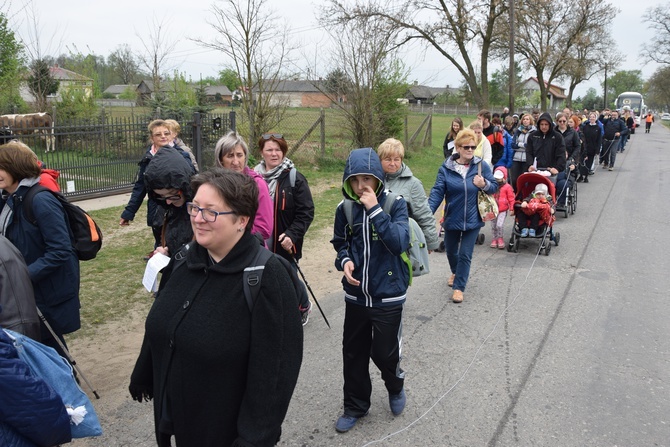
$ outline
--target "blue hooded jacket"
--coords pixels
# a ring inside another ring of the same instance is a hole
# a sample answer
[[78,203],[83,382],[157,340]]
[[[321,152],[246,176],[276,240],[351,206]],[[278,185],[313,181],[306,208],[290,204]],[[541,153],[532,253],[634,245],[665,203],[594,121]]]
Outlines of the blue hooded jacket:
[[[389,215],[383,211],[382,206],[389,194],[384,189],[384,173],[378,156],[372,148],[364,148],[351,151],[345,167],[342,190],[345,200],[353,200],[353,228],[349,228],[342,201],[337,207],[334,226],[334,235],[331,241],[337,253],[335,267],[342,272],[346,263],[350,261],[354,263],[353,277],[360,281],[360,286],[350,285],[344,276],[342,280],[346,301],[368,307],[386,307],[404,303],[410,278],[408,266],[401,258],[401,254],[408,249],[410,239],[407,206],[404,199],[398,195]],[[374,177],[380,182],[376,192],[378,203],[367,211],[350,186],[349,179],[357,175],[369,175]]]
[[434,214],[444,198],[445,202],[443,229],[466,231],[485,226],[478,211],[478,193],[479,189],[473,182],[474,178],[478,173],[478,164],[482,163],[482,174],[486,182],[483,191],[491,195],[497,191],[497,183],[487,163],[483,163],[481,158],[475,156],[472,161],[465,177],[456,171],[455,162],[450,156],[439,169],[435,183],[431,190],[429,197],[429,206]]

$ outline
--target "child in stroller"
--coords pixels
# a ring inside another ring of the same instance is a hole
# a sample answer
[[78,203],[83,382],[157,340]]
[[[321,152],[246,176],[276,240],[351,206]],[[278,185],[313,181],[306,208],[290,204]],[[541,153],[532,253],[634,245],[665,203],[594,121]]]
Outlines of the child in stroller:
[[535,188],[532,194],[521,202],[518,206],[522,212],[518,219],[518,223],[521,237],[536,237],[540,223],[540,219],[544,222],[550,222],[554,218],[554,208],[549,201],[548,194],[548,186],[540,182]]
[[511,237],[507,246],[509,252],[518,252],[521,238],[541,238],[540,249],[545,255],[549,256],[552,240],[555,245],[559,244],[560,236],[558,232],[554,233],[552,228],[555,220],[555,211],[553,199],[556,193],[555,185],[547,176],[534,172],[520,174],[516,181],[517,193],[514,207],[515,211],[515,223]]

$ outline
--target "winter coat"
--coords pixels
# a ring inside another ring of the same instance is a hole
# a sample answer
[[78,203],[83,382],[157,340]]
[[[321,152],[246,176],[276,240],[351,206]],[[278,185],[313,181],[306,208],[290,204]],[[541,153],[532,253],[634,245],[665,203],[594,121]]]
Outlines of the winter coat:
[[[536,168],[541,169],[556,168],[559,172],[565,170],[566,164],[565,143],[561,134],[555,130],[550,114],[545,112],[538,119],[537,130],[530,134],[526,146],[526,158],[525,171],[537,160]],[[549,129],[546,134],[541,131],[539,123],[546,120],[549,124]]]
[[496,199],[498,207],[499,212],[507,211],[513,208],[515,201],[515,197],[514,192],[512,186],[506,183],[508,178],[508,173],[506,168],[501,166],[494,169],[494,173],[497,171],[501,171],[503,174],[503,178],[506,182],[502,184],[498,183],[498,191],[493,195]]
[[596,154],[600,152],[602,145],[602,133],[598,124],[592,125],[588,122],[582,123],[582,132],[584,136],[584,140],[585,154],[583,154],[583,157],[588,157],[589,160],[593,160],[593,158]]
[[[604,132],[604,139],[607,140],[612,141],[620,137],[628,135],[628,129],[625,123],[621,118],[616,119],[610,119],[603,120]],[[620,133],[619,137],[615,136],[616,133]]]
[[291,255],[281,245],[278,239],[281,234],[285,234],[292,239],[294,246],[292,255],[298,261],[302,256],[302,248],[305,235],[314,218],[314,205],[310,189],[306,179],[300,172],[296,171],[295,187],[291,187],[290,180],[290,170],[286,170],[278,177],[274,200],[274,210],[273,241],[269,246],[270,250],[282,256],[292,263]]
[[525,150],[528,138],[531,133],[536,130],[536,126],[531,126],[530,128],[526,128],[520,125],[516,130],[512,142],[512,148],[514,152],[513,157],[513,161],[520,162],[526,162],[526,150]]
[[149,197],[155,200],[154,190],[161,189],[173,189],[180,190],[186,202],[180,207],[161,201],[158,209],[163,210],[162,235],[163,245],[167,247],[170,256],[176,254],[182,246],[193,239],[193,232],[190,217],[187,212],[185,203],[193,200],[193,194],[190,185],[191,178],[194,173],[194,169],[178,150],[172,147],[164,147],[154,155],[151,161],[147,166],[144,175],[145,187],[149,193]]
[[443,229],[465,231],[485,226],[478,211],[477,199],[479,188],[473,184],[474,177],[478,174],[478,164],[482,163],[481,171],[486,183],[483,189],[487,194],[494,194],[498,188],[497,184],[487,163],[483,163],[480,158],[475,156],[472,160],[466,174],[465,179],[456,169],[456,163],[451,157],[446,160],[439,169],[435,183],[431,190],[429,197],[429,204],[431,212],[435,212],[444,198],[445,203]]
[[558,129],[555,130],[560,133],[563,137],[567,154],[567,158],[572,160],[578,161],[580,156],[581,150],[581,142],[578,131],[568,126],[564,132],[562,132]]
[[[138,171],[131,195],[127,205],[121,215],[121,218],[130,221],[134,220],[135,215],[142,204],[147,193],[144,177],[145,170],[153,158],[152,144],[147,149],[143,157],[138,164]],[[159,205],[154,199],[150,197],[147,202],[147,226],[162,226],[164,216],[159,212]],[[173,147],[188,161],[190,166],[192,166],[189,155],[177,146]]]
[[512,141],[513,137],[505,130],[503,130],[503,134],[504,148],[503,155],[493,167],[503,166],[502,167],[510,168],[512,164],[513,160],[514,151],[512,148]]
[[[401,255],[409,246],[410,238],[407,206],[405,200],[399,195],[394,203],[389,214],[383,211],[383,204],[389,197],[384,185],[384,173],[378,156],[371,147],[351,151],[345,166],[342,190],[344,198],[353,201],[352,218],[353,225],[349,226],[344,210],[344,202],[339,203],[335,213],[334,235],[331,241],[337,253],[335,267],[342,272],[346,263],[352,261],[354,265],[353,277],[361,282],[357,287],[349,283],[343,275],[342,281],[346,302],[368,307],[381,307],[394,306],[404,303],[410,278],[408,265],[402,260]],[[352,189],[349,181],[350,177],[363,174],[370,175],[379,181],[376,193],[378,204],[367,210]]]
[[4,206],[10,207],[12,212],[5,235],[18,249],[25,259],[33,285],[36,303],[58,335],[74,332],[80,328],[80,307],[79,294],[80,278],[79,261],[72,244],[71,233],[61,204],[51,193],[43,192],[35,195],[33,201],[33,214],[36,220],[36,225],[29,222],[24,215],[23,206],[23,199],[30,186],[39,182],[37,178],[22,180],[14,194],[8,195],[0,201],[0,210]]
[[254,221],[252,232],[254,234],[260,234],[264,240],[270,239],[272,232],[272,228],[274,220],[274,216],[273,203],[268,190],[268,185],[263,176],[247,166],[245,166],[244,173],[252,177],[256,183],[259,191],[258,208]]
[[4,236],[0,235],[0,326],[25,335],[37,341],[41,341],[39,318],[36,309],[33,288],[29,273],[23,257],[16,247]]
[[11,338],[0,328],[0,446],[13,447],[44,447],[67,443],[71,441],[70,419],[65,406],[59,395],[41,379],[33,375],[27,364],[20,359]]
[[169,264],[162,279],[158,294],[147,317],[142,348],[131,377],[131,389],[140,389],[153,396],[156,437],[161,433],[173,433],[178,447],[243,446],[273,446],[278,442],[281,429],[298,376],[302,360],[303,334],[297,298],[286,268],[273,256],[265,265],[259,293],[251,313],[243,293],[243,269],[251,264],[260,246],[256,237],[247,231],[223,260],[213,266],[206,249],[196,243],[184,254],[185,260],[174,272]]
[[428,206],[427,197],[421,181],[413,175],[409,167],[402,163],[401,167],[396,173],[390,174],[385,174],[384,184],[386,189],[396,194],[402,195],[408,207],[409,216],[413,218],[420,226],[425,236],[427,245],[429,250],[434,250],[439,248],[439,241],[435,219]]

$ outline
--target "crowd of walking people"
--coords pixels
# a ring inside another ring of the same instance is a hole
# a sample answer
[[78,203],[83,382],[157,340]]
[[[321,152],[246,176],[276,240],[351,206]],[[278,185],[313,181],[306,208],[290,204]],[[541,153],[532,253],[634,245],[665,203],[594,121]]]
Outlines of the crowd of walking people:
[[[297,277],[306,234],[314,218],[314,203],[307,180],[288,156],[289,146],[282,133],[263,133],[256,143],[261,160],[255,167],[249,166],[250,147],[234,130],[216,142],[214,167],[201,171],[190,149],[179,138],[179,124],[173,120],[153,120],[148,126],[148,142],[130,198],[118,221],[122,227],[130,224],[147,197],[147,224],[153,232],[153,247],[146,260],[159,253],[170,258],[146,321],[144,340],[130,380],[130,395],[139,402],[153,399],[156,441],[159,446],[190,445],[272,446],[277,442],[302,363],[303,333],[300,327],[306,325],[313,305]],[[348,432],[368,413],[371,403],[370,359],[378,367],[387,390],[390,413],[401,415],[407,402],[401,358],[403,311],[412,272],[401,256],[410,248],[410,218],[415,219],[424,234],[428,251],[445,251],[449,267],[446,277],[453,303],[462,303],[468,282],[474,248],[485,225],[478,204],[480,194],[493,195],[499,211],[491,223],[491,248],[505,249],[505,217],[522,213],[520,237],[534,237],[538,219],[553,220],[555,211],[568,207],[566,190],[576,183],[587,183],[597,169],[612,171],[636,124],[630,110],[574,111],[566,108],[555,116],[535,110],[521,115],[497,114],[482,109],[470,125],[455,117],[444,140],[442,159],[429,195],[406,163],[403,144],[392,137],[374,148],[355,149],[349,154],[342,179],[343,200],[334,211],[333,238],[335,266],[341,272],[345,306],[343,337],[343,412],[334,424],[337,432]],[[37,157],[26,144],[11,140],[0,146],[0,326],[24,333],[60,351],[67,349],[63,335],[79,329],[79,262],[71,244],[71,233],[61,205],[51,194],[38,195],[32,204],[38,225],[26,221],[22,198],[43,176]],[[0,410],[0,435],[35,441],[40,431],[35,425],[23,426]],[[526,172],[541,172],[553,181],[556,198],[545,184],[538,184],[529,197],[519,197],[517,179]],[[52,411],[55,425],[61,414],[53,409],[55,398],[36,381],[30,407]],[[10,343],[0,330],[0,368],[10,367],[20,370]],[[39,309],[53,330],[48,330],[33,309]],[[53,438],[67,441],[67,434],[52,432]],[[443,216],[439,226],[434,216],[441,209]],[[654,120],[646,116],[646,132]]]

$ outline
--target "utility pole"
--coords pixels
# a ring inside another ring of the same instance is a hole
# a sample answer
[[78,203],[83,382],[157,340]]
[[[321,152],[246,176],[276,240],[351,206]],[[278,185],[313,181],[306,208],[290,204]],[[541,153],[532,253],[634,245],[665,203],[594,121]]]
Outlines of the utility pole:
[[514,58],[515,44],[514,46],[515,34],[514,32],[515,28],[514,22],[515,17],[514,10],[514,0],[509,0],[509,21],[510,25],[509,56],[509,98],[508,103],[510,116],[514,113],[515,109],[514,93],[515,91],[515,69]]
[[603,105],[603,109],[607,108],[607,76],[608,64],[605,64],[604,71],[605,75],[604,80],[604,86]]

